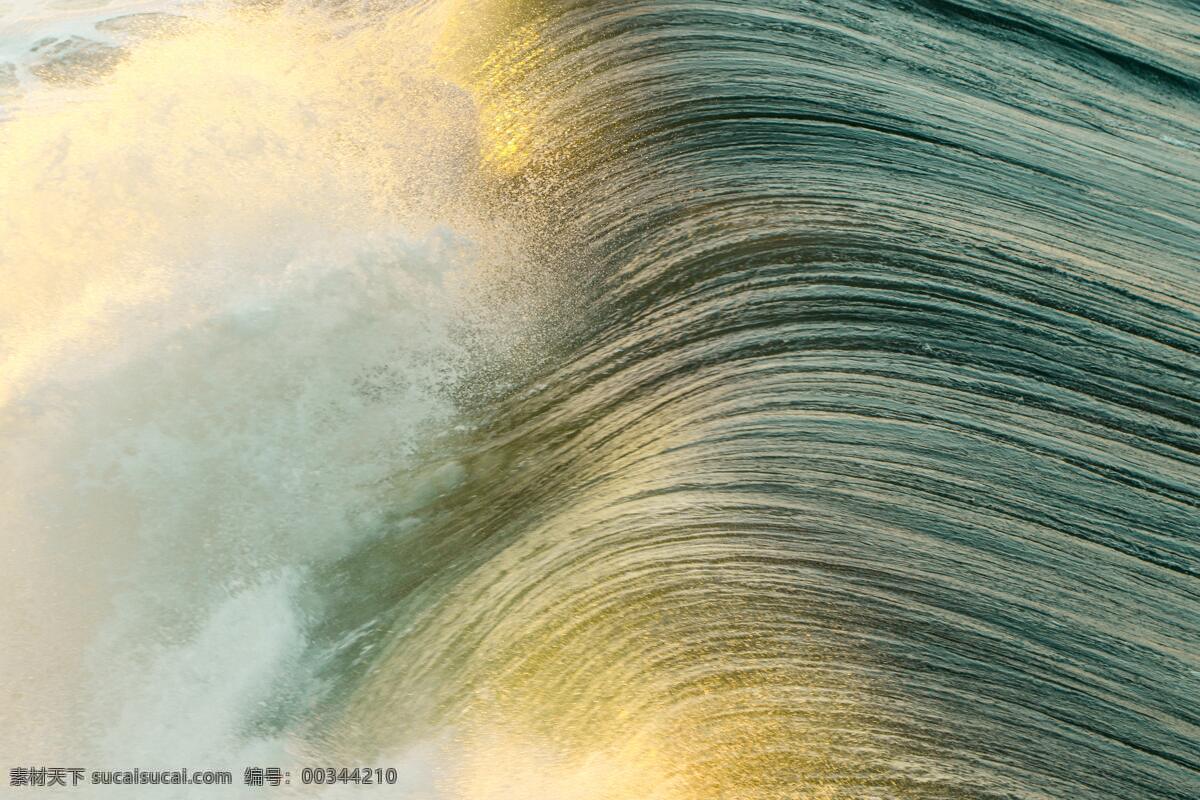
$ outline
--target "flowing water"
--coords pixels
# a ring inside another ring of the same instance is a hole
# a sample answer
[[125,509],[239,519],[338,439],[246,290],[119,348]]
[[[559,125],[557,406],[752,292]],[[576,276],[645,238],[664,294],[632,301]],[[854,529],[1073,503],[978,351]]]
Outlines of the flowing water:
[[[1200,776],[1200,10],[1184,0],[630,0],[212,3],[15,0],[0,4],[0,553],[0,755],[5,765],[221,769],[279,765],[293,778],[281,788],[143,787],[145,797],[382,796],[428,800],[747,800],[754,798],[1197,798]],[[302,767],[397,766],[398,787],[303,787]],[[63,795],[141,797],[136,788],[85,786]]]

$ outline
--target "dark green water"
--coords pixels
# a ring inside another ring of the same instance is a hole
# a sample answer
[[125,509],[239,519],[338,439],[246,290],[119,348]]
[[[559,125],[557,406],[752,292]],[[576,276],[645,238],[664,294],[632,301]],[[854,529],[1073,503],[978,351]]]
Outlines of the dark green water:
[[1200,14],[1187,3],[796,2],[554,3],[501,16],[517,30],[477,75],[497,104],[520,110],[498,121],[502,203],[539,208],[567,249],[554,268],[576,303],[554,320],[555,342],[529,382],[480,412],[486,434],[469,446],[467,483],[414,538],[376,548],[346,575],[374,566],[395,621],[377,628],[382,654],[362,661],[341,730],[401,740],[415,727],[500,715],[486,726],[537,731],[557,761],[650,739],[657,743],[654,790],[671,797],[1188,798],[1200,796],[1200,551]]
[[[1168,0],[567,0],[428,3],[288,3],[162,8],[186,16],[102,17],[105,9],[0,9],[12,108],[0,125],[0,623],[0,762],[110,769],[290,769],[289,786],[147,790],[145,797],[386,797],[398,800],[1194,800],[1200,797],[1200,6]],[[304,787],[302,767],[397,767],[394,787]],[[12,44],[41,28],[67,38],[31,49]]]

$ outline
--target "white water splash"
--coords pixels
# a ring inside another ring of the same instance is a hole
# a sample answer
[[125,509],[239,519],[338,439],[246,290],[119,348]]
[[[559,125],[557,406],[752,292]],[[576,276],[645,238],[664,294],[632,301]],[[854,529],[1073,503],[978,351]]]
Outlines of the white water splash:
[[303,574],[379,533],[399,475],[455,415],[443,388],[456,378],[471,282],[509,248],[490,225],[475,219],[465,200],[474,163],[475,111],[470,97],[428,66],[438,19],[427,9],[336,33],[312,16],[262,13],[220,16],[181,34],[136,46],[113,74],[82,94],[42,98],[0,129],[0,426],[6,445],[0,460],[4,600],[0,620],[12,634],[1,663],[6,710],[0,749],[13,764],[77,764],[103,769],[245,766],[238,760],[284,754],[286,742],[254,730],[264,708],[301,669],[305,618],[295,595]]

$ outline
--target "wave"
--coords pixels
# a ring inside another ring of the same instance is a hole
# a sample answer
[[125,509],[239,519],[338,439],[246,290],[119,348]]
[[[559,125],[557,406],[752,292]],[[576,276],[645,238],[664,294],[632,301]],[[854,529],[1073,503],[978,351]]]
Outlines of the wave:
[[372,739],[436,699],[436,713],[457,721],[480,796],[508,797],[527,785],[555,797],[1189,797],[1197,791],[1197,532],[1197,176],[1196,16],[1164,3],[1103,14],[1088,5],[1017,4],[688,2],[555,4],[516,12],[518,31],[473,73],[493,127],[484,154],[522,201],[563,209],[578,265],[593,279],[586,318],[561,341],[555,365],[496,412],[469,490],[431,534],[457,561],[395,592],[396,618],[344,719]]
[[[358,445],[318,435],[316,451],[235,444],[181,479],[227,470],[231,484],[266,475],[261,494],[217,488],[201,502],[228,510],[230,556],[284,519],[285,534],[262,549],[260,577],[206,577],[210,598],[178,637],[196,656],[266,641],[259,668],[214,664],[210,681],[241,674],[219,707],[241,709],[266,696],[270,712],[215,717],[215,729],[295,763],[403,763],[407,796],[485,798],[1190,798],[1200,793],[1200,319],[1197,286],[1200,17],[1182,3],[701,0],[416,5],[436,82],[376,59],[413,41],[379,36],[415,10],[333,13],[334,46],[348,83],[306,34],[301,59],[321,81],[312,132],[348,122],[367,160],[296,158],[263,169],[266,176],[299,170],[282,195],[318,196],[315,219],[336,219],[351,252],[395,220],[327,209],[321,176],[347,174],[345,186],[393,187],[391,163],[370,146],[435,140],[454,151],[407,171],[421,187],[463,173],[404,229],[429,230],[430,209],[493,246],[497,275],[450,304],[469,320],[451,352],[420,348],[418,360],[462,367],[423,396],[442,413],[412,413],[382,394],[383,426],[335,400]],[[219,374],[196,414],[238,397],[238,420],[293,419],[292,379],[316,371],[320,396],[340,397],[378,362],[411,376],[386,342],[429,341],[396,321],[409,301],[381,300],[371,280],[340,326],[297,335],[329,310],[324,289],[285,295],[271,305],[288,318],[263,361],[237,355],[254,380]],[[212,207],[238,223],[255,202],[226,203],[239,171],[214,177]],[[332,464],[345,482],[288,481],[286,466]],[[186,328],[185,349],[209,364],[223,344]],[[168,652],[153,686],[174,686],[185,671]],[[121,440],[109,428],[72,425],[89,443]],[[358,257],[338,255],[320,269],[338,282]],[[390,287],[406,257],[383,257],[379,280]],[[171,518],[166,528],[192,542],[206,534]],[[178,476],[151,493],[173,510]],[[294,418],[297,443],[326,416]],[[140,370],[153,375],[166,348],[155,343]],[[255,255],[272,221],[245,230]],[[159,391],[141,380],[122,385],[133,399]],[[432,107],[458,119],[446,138]],[[225,270],[215,291],[244,290]],[[130,446],[150,453],[141,421]],[[323,523],[329,502],[344,528]]]

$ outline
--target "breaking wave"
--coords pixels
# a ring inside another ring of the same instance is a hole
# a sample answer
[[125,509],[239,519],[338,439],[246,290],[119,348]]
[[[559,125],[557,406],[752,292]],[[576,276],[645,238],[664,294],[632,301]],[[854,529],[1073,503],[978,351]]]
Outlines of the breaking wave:
[[193,10],[189,24],[133,45],[83,88],[38,89],[0,129],[0,229],[5,546],[5,624],[20,633],[4,683],[25,735],[2,748],[27,760],[83,752],[120,766],[401,766],[402,797],[547,800],[773,798],[1191,798],[1200,795],[1200,263],[1200,16],[1186,3],[717,0],[562,1]]

